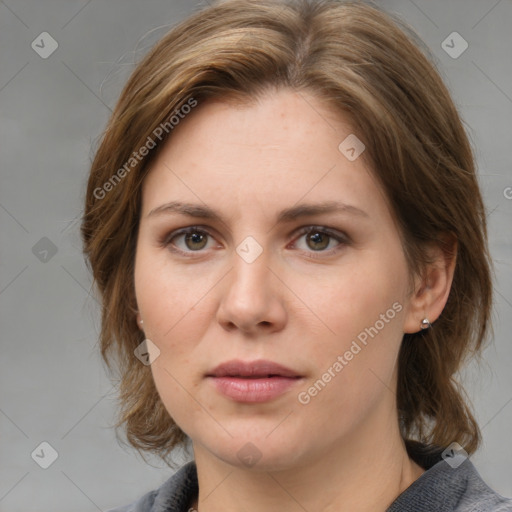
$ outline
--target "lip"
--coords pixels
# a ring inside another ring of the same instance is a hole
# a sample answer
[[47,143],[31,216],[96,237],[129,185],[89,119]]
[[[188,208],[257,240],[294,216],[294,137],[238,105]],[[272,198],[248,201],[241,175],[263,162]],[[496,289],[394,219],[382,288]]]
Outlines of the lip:
[[218,392],[235,401],[249,403],[265,402],[277,398],[304,378],[298,372],[279,364],[266,360],[246,362],[241,360],[231,360],[220,365],[205,376],[211,382]]
[[221,377],[251,377],[255,378],[260,377],[276,376],[293,378],[302,376],[298,372],[279,364],[269,360],[265,360],[245,361],[236,359],[228,361],[219,365],[206,376]]

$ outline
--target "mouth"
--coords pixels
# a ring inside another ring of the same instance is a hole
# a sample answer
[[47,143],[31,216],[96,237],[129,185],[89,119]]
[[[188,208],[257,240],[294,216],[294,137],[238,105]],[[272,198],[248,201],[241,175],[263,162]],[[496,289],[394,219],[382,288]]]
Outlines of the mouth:
[[236,402],[254,403],[269,401],[278,397],[302,380],[303,376],[299,373],[282,365],[266,360],[260,360],[249,362],[238,360],[232,360],[218,366],[205,376],[213,385],[218,392]]

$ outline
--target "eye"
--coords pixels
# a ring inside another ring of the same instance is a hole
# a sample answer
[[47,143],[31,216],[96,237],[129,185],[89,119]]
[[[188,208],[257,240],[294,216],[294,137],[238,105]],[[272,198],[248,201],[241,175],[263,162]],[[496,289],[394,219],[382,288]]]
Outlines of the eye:
[[295,248],[309,252],[328,252],[335,251],[338,247],[348,243],[347,237],[340,233],[334,232],[326,228],[311,226],[300,231],[298,239],[297,237],[293,244]]
[[162,244],[174,252],[188,253],[193,252],[199,252],[205,249],[211,248],[215,245],[213,237],[207,232],[202,229],[195,227],[189,227],[172,233],[163,240]]

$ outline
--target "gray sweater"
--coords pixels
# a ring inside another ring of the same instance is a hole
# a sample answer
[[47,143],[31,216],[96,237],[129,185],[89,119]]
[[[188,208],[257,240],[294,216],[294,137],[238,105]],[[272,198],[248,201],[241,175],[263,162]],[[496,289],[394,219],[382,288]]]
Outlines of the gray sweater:
[[[502,497],[487,486],[481,478],[471,461],[467,459],[454,469],[438,455],[421,461],[426,471],[395,499],[386,512],[512,512],[512,500]],[[133,503],[106,512],[190,512],[195,512],[189,507],[198,495],[198,483],[195,462],[189,462],[182,467],[156,490],[149,492]]]

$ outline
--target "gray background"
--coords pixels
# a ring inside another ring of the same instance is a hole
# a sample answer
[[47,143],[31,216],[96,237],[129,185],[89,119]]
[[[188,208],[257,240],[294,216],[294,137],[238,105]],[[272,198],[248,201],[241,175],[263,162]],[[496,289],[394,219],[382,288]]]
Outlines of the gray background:
[[[0,273],[1,356],[0,368],[0,512],[34,511],[49,512],[104,510],[128,502],[163,482],[173,471],[152,458],[149,466],[134,452],[119,445],[111,428],[115,403],[115,389],[109,381],[98,356],[99,307],[90,294],[91,280],[83,261],[78,230],[87,173],[93,147],[101,133],[122,86],[136,62],[169,27],[206,4],[171,0],[125,1],[0,0],[0,106],[1,110]],[[485,353],[484,365],[471,365],[463,375],[485,438],[482,449],[471,458],[488,484],[503,495],[512,496],[512,385],[510,333],[512,329],[512,188],[512,115],[512,0],[466,1],[387,0],[381,3],[386,9],[400,14],[428,44],[463,116],[477,154],[490,228],[490,242],[496,270],[495,342]],[[48,469],[42,469],[30,456],[43,440],[51,444],[59,456]],[[58,49],[45,60],[30,45],[45,30],[58,42]],[[470,46],[457,58],[452,58],[440,45],[454,31],[460,33]]]

